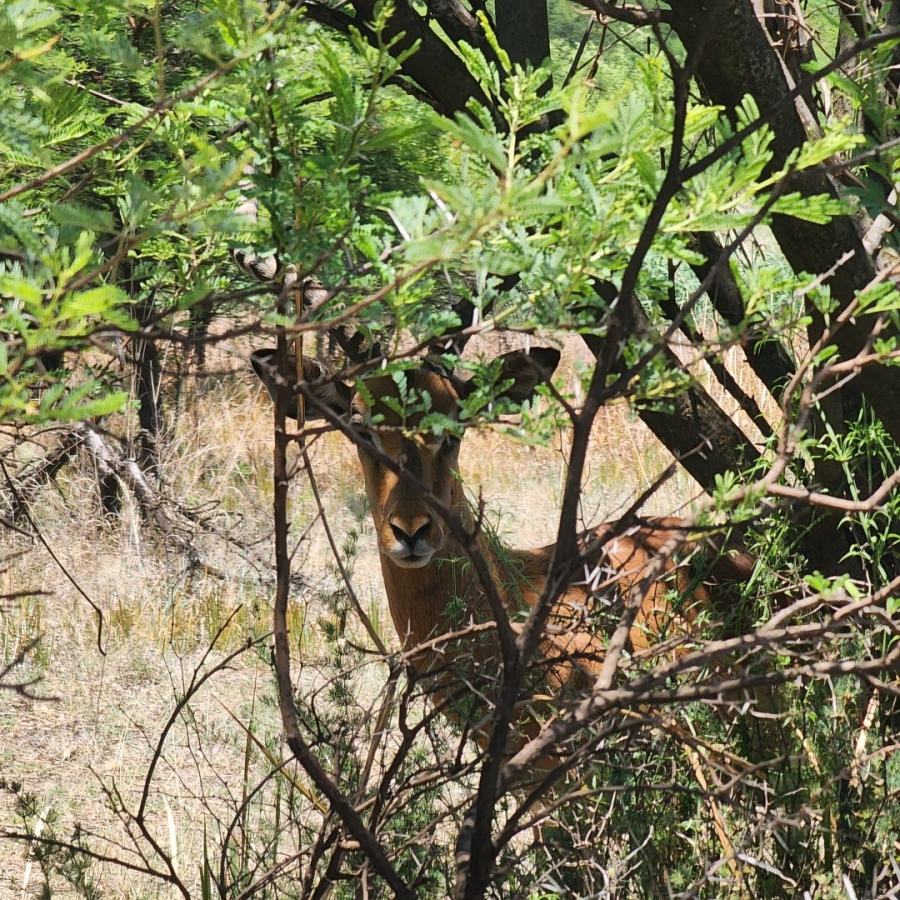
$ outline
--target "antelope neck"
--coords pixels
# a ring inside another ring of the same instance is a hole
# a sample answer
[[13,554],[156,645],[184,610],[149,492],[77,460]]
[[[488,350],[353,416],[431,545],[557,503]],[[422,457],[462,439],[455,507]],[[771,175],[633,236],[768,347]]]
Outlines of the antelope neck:
[[[381,558],[382,572],[392,620],[404,648],[410,648],[446,632],[463,626],[471,620],[481,621],[485,618],[483,593],[479,588],[477,577],[463,549],[452,536],[448,536],[446,545],[427,565],[420,568],[400,568],[382,553]],[[475,526],[472,511],[462,495],[460,484],[451,493],[451,507],[467,530]],[[487,541],[479,537],[479,548],[491,559],[485,545]],[[465,613],[459,615],[460,604],[464,604]]]

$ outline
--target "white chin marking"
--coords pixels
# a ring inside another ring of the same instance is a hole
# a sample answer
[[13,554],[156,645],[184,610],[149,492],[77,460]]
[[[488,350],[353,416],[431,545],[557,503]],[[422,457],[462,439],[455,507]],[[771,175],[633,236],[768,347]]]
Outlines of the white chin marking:
[[393,564],[401,568],[412,569],[420,568],[427,565],[431,562],[432,556],[430,553],[428,556],[415,556],[399,557],[388,555],[388,557]]

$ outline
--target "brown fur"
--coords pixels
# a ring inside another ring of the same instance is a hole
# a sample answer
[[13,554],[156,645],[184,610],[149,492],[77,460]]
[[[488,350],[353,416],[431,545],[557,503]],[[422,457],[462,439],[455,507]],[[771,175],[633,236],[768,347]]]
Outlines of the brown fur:
[[[468,657],[480,675],[490,678],[498,667],[499,649],[495,636],[485,632],[435,646],[437,636],[493,621],[489,604],[463,549],[455,542],[431,498],[454,512],[470,533],[475,523],[458,476],[459,440],[418,432],[421,413],[402,419],[391,402],[400,400],[400,390],[391,376],[368,378],[363,392],[352,395],[348,387],[311,384],[308,389],[325,405],[350,417],[351,424],[360,428],[359,451],[392,620],[405,651],[431,641],[430,649],[414,655],[416,669],[449,672],[448,663]],[[605,642],[621,617],[622,601],[635,589],[641,601],[630,630],[631,650],[649,652],[663,641],[677,655],[681,639],[690,636],[701,609],[721,616],[728,594],[719,587],[713,594],[672,558],[656,564],[662,550],[680,541],[680,552],[703,555],[705,547],[687,540],[683,521],[661,517],[619,535],[611,525],[603,524],[582,536],[587,561],[585,583],[572,585],[554,603],[541,649],[543,656],[533,687],[536,691],[588,686],[602,664]],[[489,565],[514,628],[521,624],[542,593],[554,547],[506,551],[481,536],[478,544]],[[501,357],[500,379],[507,397],[521,401],[530,396],[538,383],[549,378],[560,359],[556,351],[538,348],[530,356],[517,351]],[[416,397],[428,397],[428,409],[455,420],[468,386],[432,365],[406,371],[406,390]],[[754,562],[744,553],[725,553],[713,546],[710,576],[713,582],[746,581]],[[269,350],[254,353],[254,366],[274,397]],[[465,683],[446,673],[435,680],[435,692],[441,696]],[[399,476],[381,457],[415,476],[417,484]],[[653,565],[659,565],[660,578],[647,579]],[[670,600],[680,596],[676,609]]]
[[[365,445],[358,448],[378,546],[391,617],[404,648],[408,650],[469,622],[480,623],[493,620],[486,597],[462,548],[453,539],[441,518],[428,503],[430,494],[455,513],[469,532],[474,527],[472,512],[457,476],[459,444],[414,436],[418,416],[404,423],[383,400],[399,395],[393,380],[383,377],[366,382],[375,407],[370,410],[362,396],[354,396],[352,409],[357,421],[372,423],[377,450],[417,476],[424,490],[418,489],[386,466]],[[570,681],[575,670],[587,675],[601,666],[606,635],[591,630],[600,594],[615,607],[644,576],[665,545],[680,537],[682,554],[703,550],[698,544],[687,541],[682,520],[663,517],[616,535],[610,525],[600,525],[582,538],[596,547],[589,555],[593,585],[574,584],[554,603],[545,650],[555,658],[548,680],[557,685]],[[710,595],[704,584],[693,584],[689,572],[670,558],[662,567],[662,577],[647,585],[630,631],[631,649],[645,652],[661,640],[689,636],[698,611],[711,609]],[[478,542],[493,571],[502,599],[513,621],[523,621],[528,609],[536,604],[545,583],[554,546],[531,550],[507,550],[493,546],[483,536]],[[462,390],[455,379],[422,369],[407,372],[407,386],[430,397],[430,409],[455,419]],[[745,555],[722,555],[712,566],[713,579],[740,580],[748,578],[753,562]],[[455,652],[447,646],[417,660],[418,666],[440,666]],[[499,655],[495,641],[487,641],[476,654],[481,664]],[[672,607],[670,597],[683,594],[677,610]],[[459,615],[460,599],[465,600],[462,622]]]

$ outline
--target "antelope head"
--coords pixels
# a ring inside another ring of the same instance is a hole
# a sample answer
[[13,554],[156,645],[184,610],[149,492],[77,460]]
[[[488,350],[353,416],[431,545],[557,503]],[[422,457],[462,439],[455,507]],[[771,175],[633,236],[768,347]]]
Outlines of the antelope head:
[[[382,559],[403,570],[426,567],[448,544],[445,524],[434,508],[435,501],[448,508],[459,508],[464,502],[457,474],[462,428],[436,431],[423,427],[424,411],[460,423],[461,403],[472,393],[473,383],[454,376],[427,358],[420,366],[405,371],[402,376],[379,375],[366,379],[357,391],[330,377],[322,363],[304,359],[305,391],[312,401],[307,405],[311,419],[324,407],[345,418],[356,442],[379,549]],[[553,348],[535,348],[529,353],[515,350],[500,357],[499,395],[520,403],[532,396],[537,386],[548,380],[558,365],[560,354]],[[252,365],[274,398],[276,382],[271,362],[274,351],[264,350],[253,353]],[[403,412],[407,398],[412,412]]]
[[[473,383],[457,377],[427,355],[418,367],[406,370],[400,383],[393,376],[379,375],[368,378],[357,391],[333,375],[321,361],[304,357],[302,388],[294,384],[296,361],[290,358],[285,376],[277,373],[274,349],[260,349],[251,354],[251,364],[274,400],[280,387],[290,387],[295,394],[286,413],[296,419],[298,415],[298,389],[311,401],[306,404],[307,418],[321,417],[325,410],[345,421],[357,447],[383,564],[398,569],[423,569],[446,546],[447,536],[443,521],[432,508],[435,500],[445,507],[462,509],[462,491],[456,476],[462,427],[440,431],[423,429],[423,409],[460,424],[461,402],[472,393]],[[537,386],[550,378],[559,363],[560,352],[551,348],[535,348],[531,352],[513,351],[500,357],[499,383],[503,386],[498,396],[521,402],[532,396]],[[262,258],[251,252],[235,251],[235,262],[255,279],[265,281],[281,296],[293,292],[303,310],[316,305],[327,292],[313,278],[298,279],[294,266],[283,267],[274,257]],[[381,352],[377,344],[363,350],[361,333],[351,335],[343,325],[328,329],[353,364],[373,363]],[[467,337],[458,337],[451,342],[460,353]],[[404,398],[413,398],[412,411],[404,412]]]

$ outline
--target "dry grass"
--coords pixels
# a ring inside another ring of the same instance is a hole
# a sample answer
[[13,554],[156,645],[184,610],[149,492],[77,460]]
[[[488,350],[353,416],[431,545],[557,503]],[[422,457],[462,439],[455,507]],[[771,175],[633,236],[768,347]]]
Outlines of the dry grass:
[[[206,828],[233,815],[247,778],[259,779],[271,765],[257,752],[245,777],[248,726],[280,756],[280,730],[265,650],[271,597],[271,445],[269,404],[244,369],[183,395],[172,421],[162,470],[165,492],[196,518],[194,541],[221,577],[191,575],[141,523],[137,511],[128,502],[116,521],[99,521],[94,472],[85,461],[67,467],[55,484],[44,489],[34,506],[34,519],[62,565],[55,564],[43,547],[7,530],[0,535],[2,594],[37,591],[0,609],[0,642],[6,662],[36,640],[24,663],[10,673],[7,683],[39,679],[28,696],[0,688],[0,778],[20,782],[37,796],[37,810],[58,819],[63,834],[77,821],[104,840],[124,841],[123,829],[104,792],[114,785],[124,803],[135,809],[159,734],[215,636],[235,614],[205,665],[216,662],[248,638],[260,639],[262,652],[246,651],[201,690],[169,736],[152,789],[149,823],[163,847],[175,843],[185,879],[196,885]],[[551,447],[529,449],[486,430],[466,437],[462,457],[463,478],[473,490],[481,483],[488,503],[501,513],[499,529],[512,544],[533,547],[553,540],[565,470],[564,435]],[[583,506],[585,524],[612,518],[669,463],[666,453],[622,405],[602,411],[588,467]],[[338,435],[325,435],[312,442],[311,455],[330,524],[338,536],[365,525],[364,501],[356,453]],[[335,584],[329,569],[330,553],[321,528],[315,526],[297,551],[296,564],[308,586],[297,594],[292,627],[302,646],[309,691],[329,680],[329,668],[320,661],[314,620],[329,613],[318,592]],[[23,845],[0,840],[0,899],[36,896],[43,880],[33,866],[24,892],[28,863]],[[355,589],[381,623],[388,622],[374,541],[363,533],[354,566]],[[109,897],[171,896],[170,892],[114,867],[97,869]],[[677,476],[653,499],[651,513],[671,513],[700,491],[684,476]],[[293,489],[295,534],[302,533],[317,511],[301,472]],[[10,794],[0,791],[0,827],[17,824]],[[97,620],[81,591],[104,612],[103,655],[97,648]],[[122,432],[134,426],[125,420],[110,426]],[[375,682],[361,693],[378,694]],[[389,645],[396,639],[385,625]]]

